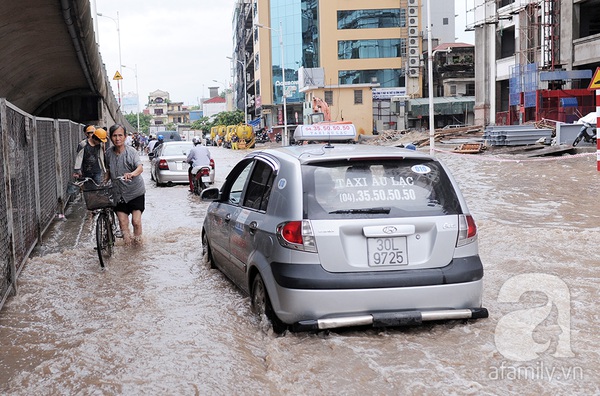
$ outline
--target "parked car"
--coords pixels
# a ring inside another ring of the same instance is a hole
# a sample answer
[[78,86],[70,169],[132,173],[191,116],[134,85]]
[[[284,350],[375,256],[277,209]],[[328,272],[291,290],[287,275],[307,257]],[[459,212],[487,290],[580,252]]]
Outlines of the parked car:
[[177,141],[181,141],[182,139],[180,134],[176,131],[163,131],[157,133],[157,137],[159,135],[163,135],[164,141],[164,142]]
[[203,200],[210,201],[202,231],[204,256],[211,267],[219,269],[250,298],[253,311],[269,318],[275,332],[317,330],[351,326],[399,326],[435,320],[485,318],[489,313],[482,307],[483,267],[478,252],[476,225],[458,188],[447,168],[435,158],[420,152],[401,148],[336,143],[332,145],[308,145],[269,149],[250,153],[233,168],[220,190],[211,186],[200,194]]
[[[150,153],[149,157],[151,160],[151,180],[156,182],[157,187],[166,184],[170,185],[175,184],[185,184],[189,183],[188,174],[189,165],[186,161],[189,152],[193,146],[193,142],[187,141],[172,141],[164,143],[158,147],[155,154]],[[215,162],[211,159],[210,184],[214,184],[215,176]]]
[[188,174],[189,165],[186,161],[189,152],[193,146],[193,142],[183,141],[166,141],[162,145],[158,147],[153,155],[150,155],[151,159],[151,180],[155,181],[157,186],[165,184],[189,183]]

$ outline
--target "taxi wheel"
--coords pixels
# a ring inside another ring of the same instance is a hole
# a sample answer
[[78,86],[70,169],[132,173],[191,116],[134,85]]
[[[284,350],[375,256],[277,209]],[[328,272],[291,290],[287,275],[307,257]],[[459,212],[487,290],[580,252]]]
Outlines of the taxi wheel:
[[259,315],[265,314],[271,323],[275,334],[282,334],[288,327],[277,317],[272,308],[270,300],[264,283],[260,274],[257,274],[253,281],[251,293],[252,296],[251,301],[251,308],[254,313]]
[[206,233],[204,233],[202,237],[202,248],[203,258],[205,262],[209,265],[211,269],[215,269],[216,268],[210,247]]

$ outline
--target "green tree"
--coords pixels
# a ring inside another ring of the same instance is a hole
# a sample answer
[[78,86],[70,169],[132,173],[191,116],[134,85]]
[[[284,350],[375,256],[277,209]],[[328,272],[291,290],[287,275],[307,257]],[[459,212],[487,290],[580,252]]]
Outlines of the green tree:
[[210,122],[209,118],[207,117],[202,117],[198,120],[194,121],[191,125],[191,129],[196,130],[200,130],[204,132],[209,132],[211,127],[213,126]]
[[[144,134],[148,134],[150,123],[152,118],[149,114],[145,114],[141,113],[139,115],[140,128],[140,132]],[[134,128],[137,127],[137,113],[131,113],[129,114],[125,114],[125,117],[127,120]]]
[[236,125],[244,122],[244,113],[240,110],[236,110],[234,111],[227,111],[219,113],[214,117],[213,121],[209,126],[224,125]]

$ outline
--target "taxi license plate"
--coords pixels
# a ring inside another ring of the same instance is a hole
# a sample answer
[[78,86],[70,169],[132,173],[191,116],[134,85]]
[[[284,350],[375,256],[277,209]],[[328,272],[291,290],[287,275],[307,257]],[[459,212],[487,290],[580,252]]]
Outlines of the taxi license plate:
[[390,238],[367,238],[368,247],[368,265],[372,267],[383,266],[408,265],[407,246],[407,237],[392,237]]

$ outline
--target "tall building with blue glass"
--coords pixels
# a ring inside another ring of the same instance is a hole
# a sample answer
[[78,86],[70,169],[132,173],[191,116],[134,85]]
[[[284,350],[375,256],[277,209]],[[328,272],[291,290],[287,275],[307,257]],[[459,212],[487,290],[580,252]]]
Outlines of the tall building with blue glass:
[[[237,11],[234,17],[235,45],[235,56],[246,68],[248,108],[251,118],[261,118],[261,124],[267,127],[280,127],[284,124],[283,108],[286,107],[287,126],[304,123],[306,114],[313,111],[311,105],[313,96],[323,100],[329,105],[332,121],[353,121],[362,132],[369,134],[373,131],[373,101],[397,95],[421,96],[420,56],[422,51],[420,13],[421,0],[239,0]],[[284,79],[287,106],[283,107]]]

